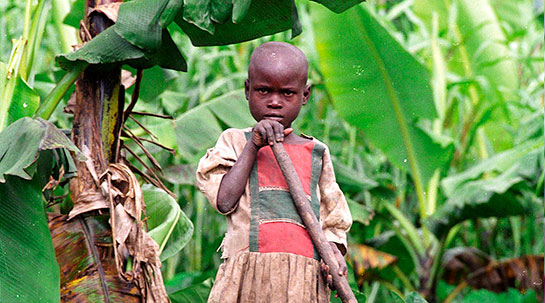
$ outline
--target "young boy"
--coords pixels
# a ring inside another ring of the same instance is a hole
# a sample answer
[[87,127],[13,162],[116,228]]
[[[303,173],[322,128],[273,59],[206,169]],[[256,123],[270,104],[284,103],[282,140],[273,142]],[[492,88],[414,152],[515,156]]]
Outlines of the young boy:
[[228,227],[222,246],[224,263],[220,266],[208,302],[329,302],[329,288],[331,276],[327,274],[327,266],[320,265],[319,256],[294,206],[287,186],[270,147],[275,142],[282,142],[294,165],[310,203],[334,251],[340,266],[340,274],[346,275],[346,265],[342,255],[346,253],[346,236],[352,221],[345,199],[336,182],[328,149],[324,144],[310,137],[294,134],[290,126],[310,97],[310,88],[307,84],[308,63],[304,54],[296,47],[286,43],[270,42],[260,45],[252,54],[244,89],[251,113],[257,123],[253,129],[229,129],[223,132],[214,148],[209,149],[199,163],[197,174],[198,186],[215,208],[226,216]]

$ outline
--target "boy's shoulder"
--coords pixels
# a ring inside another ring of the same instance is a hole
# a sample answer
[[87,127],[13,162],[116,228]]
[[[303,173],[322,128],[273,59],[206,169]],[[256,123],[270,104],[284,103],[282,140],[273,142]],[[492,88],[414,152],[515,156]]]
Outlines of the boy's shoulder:
[[235,128],[229,128],[224,130],[220,136],[220,137],[229,138],[244,138],[246,137],[246,133],[248,133],[252,131],[252,128],[250,127],[248,128],[241,129]]
[[307,139],[311,141],[315,144],[320,146],[323,150],[327,150],[329,149],[327,145],[316,138],[312,136],[301,133],[300,136],[305,139]]
[[234,147],[235,146],[245,146],[247,139],[246,133],[251,130],[251,128],[243,129],[232,128],[228,128],[221,133],[216,143],[216,147],[225,145]]

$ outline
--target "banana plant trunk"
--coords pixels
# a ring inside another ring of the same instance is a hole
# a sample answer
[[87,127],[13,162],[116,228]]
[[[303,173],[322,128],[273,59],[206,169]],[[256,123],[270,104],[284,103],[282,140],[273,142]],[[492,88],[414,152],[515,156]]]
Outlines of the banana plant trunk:
[[[141,302],[141,292],[137,286],[122,279],[116,270],[111,228],[108,221],[109,217],[108,204],[101,191],[99,177],[106,171],[108,164],[117,160],[117,135],[122,124],[124,93],[121,83],[121,68],[101,69],[88,68],[76,81],[75,103],[73,114],[72,140],[88,159],[84,162],[76,161],[78,176],[70,180],[71,197],[75,206],[70,215],[51,218],[49,223],[61,272],[61,302]],[[114,23],[101,14],[92,14],[90,18],[87,13],[97,6],[121,1],[117,0],[87,0],[85,4],[85,16],[80,29],[82,39],[85,43]]]

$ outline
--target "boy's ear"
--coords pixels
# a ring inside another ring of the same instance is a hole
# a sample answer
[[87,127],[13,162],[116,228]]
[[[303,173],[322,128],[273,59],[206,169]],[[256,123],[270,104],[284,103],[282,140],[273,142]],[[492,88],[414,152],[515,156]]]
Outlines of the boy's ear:
[[303,91],[303,104],[301,105],[306,105],[309,100],[311,91],[310,85],[306,85]]
[[249,79],[246,79],[244,83],[245,96],[248,101],[249,99]]

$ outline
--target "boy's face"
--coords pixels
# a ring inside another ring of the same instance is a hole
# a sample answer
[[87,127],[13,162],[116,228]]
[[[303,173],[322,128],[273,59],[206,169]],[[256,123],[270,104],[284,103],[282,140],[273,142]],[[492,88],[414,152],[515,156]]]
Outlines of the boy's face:
[[250,112],[256,121],[260,121],[264,119],[274,120],[280,122],[285,128],[289,128],[298,115],[301,107],[308,102],[310,95],[310,88],[306,83],[307,79],[306,70],[289,58],[282,60],[260,60],[250,67],[249,77],[245,82],[245,90],[246,98],[249,102]]

